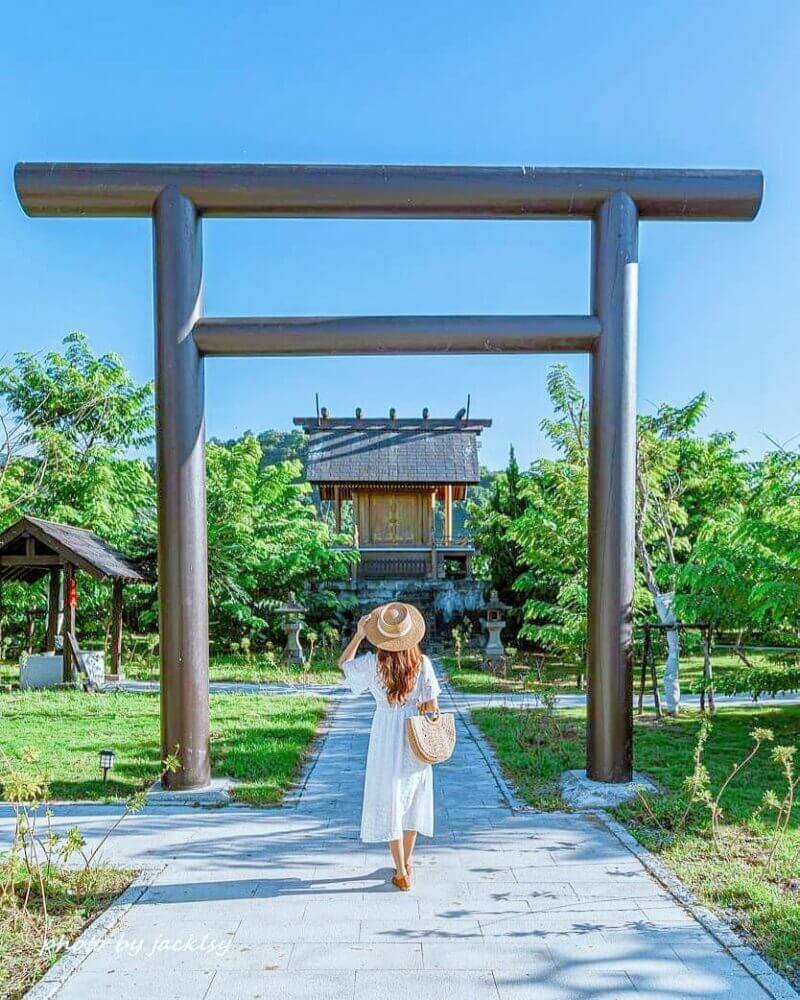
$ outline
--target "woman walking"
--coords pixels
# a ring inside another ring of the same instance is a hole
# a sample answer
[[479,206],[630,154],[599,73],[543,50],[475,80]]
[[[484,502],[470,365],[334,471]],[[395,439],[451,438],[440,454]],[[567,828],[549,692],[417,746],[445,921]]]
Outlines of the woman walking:
[[[406,734],[406,720],[420,711],[436,711],[440,687],[429,659],[420,652],[419,644],[425,632],[425,622],[420,612],[413,605],[397,602],[378,607],[359,621],[356,632],[338,660],[346,682],[355,695],[369,690],[377,703],[371,727],[366,769],[360,836],[365,843],[388,842],[395,866],[394,885],[404,891],[410,890],[413,871],[413,855],[417,833],[432,837],[434,825],[432,768],[415,757],[410,748]],[[365,637],[377,650],[354,658]]]

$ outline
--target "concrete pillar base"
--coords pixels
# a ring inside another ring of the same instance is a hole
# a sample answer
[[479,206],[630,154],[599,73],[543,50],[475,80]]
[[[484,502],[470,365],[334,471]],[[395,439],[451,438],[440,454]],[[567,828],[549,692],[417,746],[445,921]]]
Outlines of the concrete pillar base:
[[569,770],[562,774],[560,780],[562,798],[565,804],[576,810],[582,810],[613,807],[631,799],[640,791],[652,794],[658,794],[659,790],[653,782],[635,771],[631,782],[617,783],[597,782],[588,778],[585,770]]
[[230,791],[238,783],[232,778],[223,777],[211,779],[208,785],[199,788],[189,789],[166,790],[162,786],[160,781],[155,781],[146,794],[147,806],[185,806],[215,808],[229,805],[233,801]]

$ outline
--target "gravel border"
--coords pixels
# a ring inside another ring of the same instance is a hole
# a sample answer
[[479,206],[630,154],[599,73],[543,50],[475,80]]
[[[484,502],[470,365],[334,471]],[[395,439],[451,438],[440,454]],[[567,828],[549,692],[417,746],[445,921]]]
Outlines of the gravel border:
[[[773,1000],[797,1000],[800,996],[785,977],[777,972],[720,917],[699,901],[696,895],[682,883],[675,873],[635,839],[629,831],[604,809],[574,811],[570,814],[594,817],[626,848],[638,859],[643,866],[670,894],[759,984]],[[460,720],[480,750],[509,808],[514,812],[535,813],[539,811],[524,802],[502,773],[493,748],[471,720],[471,705],[461,703],[459,695],[446,680],[442,680],[443,689],[447,692]]]
[[49,1000],[55,996],[65,983],[77,970],[87,957],[99,947],[103,940],[147,890],[166,865],[142,869],[127,889],[105,910],[94,919],[89,925],[67,948],[62,956],[47,972],[25,995],[25,1000]]

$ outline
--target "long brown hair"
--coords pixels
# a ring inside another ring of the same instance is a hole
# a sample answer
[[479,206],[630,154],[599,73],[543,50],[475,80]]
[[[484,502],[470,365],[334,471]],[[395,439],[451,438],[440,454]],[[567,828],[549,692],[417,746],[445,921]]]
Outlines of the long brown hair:
[[377,650],[378,673],[387,691],[387,698],[390,704],[404,704],[414,687],[421,667],[422,657],[419,645],[415,644],[407,650],[391,651],[381,649]]

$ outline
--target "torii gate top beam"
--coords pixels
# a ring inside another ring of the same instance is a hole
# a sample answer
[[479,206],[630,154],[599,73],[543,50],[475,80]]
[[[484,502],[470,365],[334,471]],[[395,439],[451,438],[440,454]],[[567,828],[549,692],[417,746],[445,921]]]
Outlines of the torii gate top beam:
[[513,167],[295,165],[265,164],[147,164],[19,163],[14,173],[17,193],[25,212],[32,216],[151,216],[159,193],[170,185],[179,189],[202,215],[221,217],[412,218],[467,219],[591,219],[609,196],[622,190],[635,202],[640,219],[752,220],[758,212],[763,194],[763,174],[756,170],[721,170]]

